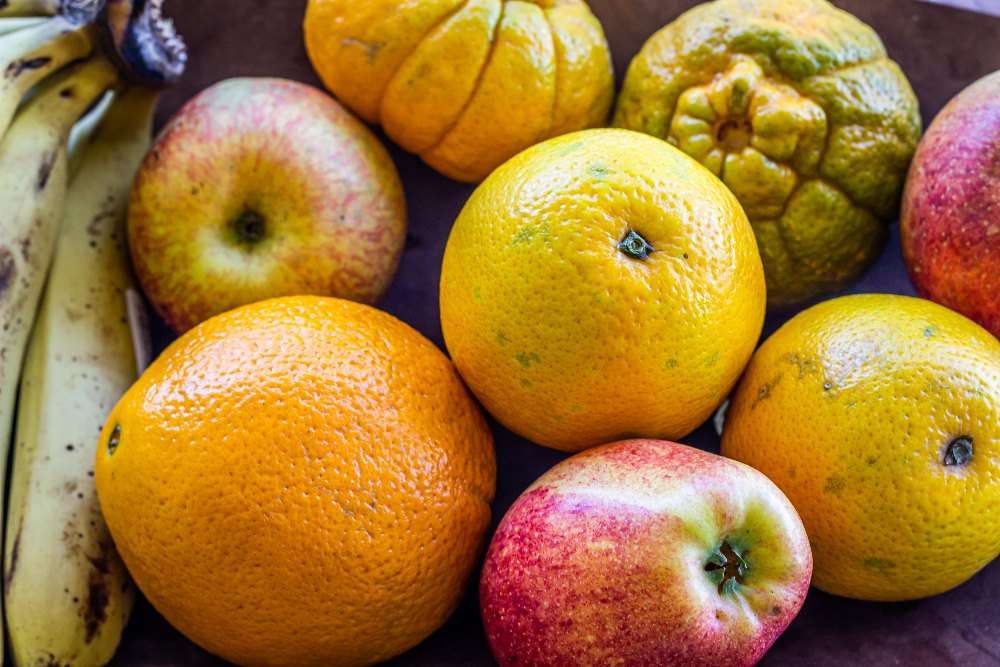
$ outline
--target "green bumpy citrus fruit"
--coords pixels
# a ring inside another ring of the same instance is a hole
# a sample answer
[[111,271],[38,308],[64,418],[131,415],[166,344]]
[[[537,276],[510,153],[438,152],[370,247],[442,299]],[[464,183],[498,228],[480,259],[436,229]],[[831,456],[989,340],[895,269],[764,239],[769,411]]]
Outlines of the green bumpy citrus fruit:
[[896,215],[904,176],[920,136],[921,124],[917,99],[899,66],[889,58],[878,35],[860,20],[823,0],[719,0],[694,7],[651,37],[630,65],[613,124],[666,139],[702,163],[723,180],[741,202],[754,227],[765,268],[769,306],[788,306],[840,288],[853,280],[878,256],[887,235],[886,222]]

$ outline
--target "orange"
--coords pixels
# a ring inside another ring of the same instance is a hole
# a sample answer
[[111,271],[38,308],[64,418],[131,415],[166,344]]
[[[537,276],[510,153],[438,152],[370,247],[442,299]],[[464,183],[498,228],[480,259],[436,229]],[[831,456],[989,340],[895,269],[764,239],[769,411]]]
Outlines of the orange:
[[614,84],[610,52],[600,24],[582,0],[309,0],[304,27],[306,43],[312,63],[328,89],[366,121],[381,124],[389,137],[448,177],[476,182],[520,150],[548,137],[605,123],[611,106]]
[[591,130],[555,138],[523,152],[492,174],[474,193],[456,221],[445,251],[440,288],[441,322],[449,352],[467,383],[493,415],[509,428],[539,444],[570,451],[628,437],[679,439],[705,420],[731,389],[750,357],[761,330],[765,305],[764,273],[751,228],[736,198],[706,169],[664,141],[626,130]]
[[871,27],[825,0],[719,0],[697,4],[650,38],[630,64],[613,120],[616,126],[643,131],[670,141],[713,171],[737,195],[753,225],[764,263],[770,304],[777,307],[791,306],[839,289],[853,281],[879,256],[888,235],[888,223],[897,215],[904,178],[921,133],[919,102],[900,67],[889,57],[879,37]]
[[427,339],[394,318],[365,305],[324,297],[288,297],[253,304],[215,317],[188,332],[164,352],[114,408],[100,437],[96,466],[96,483],[103,512],[122,557],[143,593],[173,625],[206,649],[238,664],[256,666],[360,666],[381,662],[413,646],[442,624],[460,599],[488,526],[495,483],[495,464],[490,431],[450,362]]
[[814,585],[833,594],[872,600],[904,600],[939,594],[965,581],[1000,553],[1000,341],[970,320],[930,301],[891,295],[861,295],[830,300],[800,313],[771,336],[755,355],[733,399],[725,425],[721,453],[760,469],[785,492],[801,516],[814,549]]

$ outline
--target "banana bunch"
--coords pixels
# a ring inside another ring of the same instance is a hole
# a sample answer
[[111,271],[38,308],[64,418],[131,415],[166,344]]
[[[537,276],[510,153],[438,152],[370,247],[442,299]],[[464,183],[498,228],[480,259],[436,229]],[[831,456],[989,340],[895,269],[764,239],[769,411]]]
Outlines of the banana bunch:
[[112,658],[131,609],[134,592],[103,521],[93,483],[94,435],[110,410],[137,376],[124,295],[133,287],[125,241],[124,219],[131,181],[150,143],[155,93],[136,87],[116,99],[90,142],[84,143],[66,201],[66,213],[40,310],[29,343],[21,381],[7,523],[5,601],[11,649],[16,664],[104,665]]
[[[111,660],[132,607],[133,589],[101,516],[92,477],[96,438],[106,415],[136,377],[136,357],[125,297],[133,287],[125,244],[124,215],[132,180],[150,143],[157,88],[179,77],[185,62],[183,44],[160,14],[161,0],[103,0],[5,0],[0,7],[0,213],[0,489],[12,434],[14,443],[9,502],[4,515],[3,609],[15,665],[101,666]],[[20,390],[15,428],[15,398]]]

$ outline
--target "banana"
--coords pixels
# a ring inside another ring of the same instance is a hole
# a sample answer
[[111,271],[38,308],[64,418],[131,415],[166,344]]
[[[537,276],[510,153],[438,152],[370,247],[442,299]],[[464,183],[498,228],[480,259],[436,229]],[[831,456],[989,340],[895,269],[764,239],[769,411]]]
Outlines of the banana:
[[5,603],[10,643],[16,666],[50,665],[97,666],[106,664],[114,654],[133,602],[133,589],[102,518],[92,476],[97,434],[111,408],[136,378],[136,368],[126,310],[125,292],[132,287],[125,240],[125,213],[132,180],[150,144],[156,93],[135,87],[114,101],[92,141],[83,148],[81,165],[67,195],[67,212],[37,322],[33,331],[22,376],[7,522],[7,572]]
[[20,30],[38,25],[46,21],[46,19],[41,17],[19,18],[0,18],[0,36],[6,35]]
[[57,14],[60,10],[62,4],[60,0],[0,0],[0,16],[4,17],[9,16],[17,17],[46,16],[51,16]]
[[67,149],[69,162],[68,173],[71,184],[79,172],[85,151],[82,149],[87,146],[100,125],[110,105],[114,99],[114,93],[109,91],[74,125],[67,141]]
[[[95,100],[118,81],[118,72],[106,58],[100,57],[70,68],[47,82],[16,118],[0,144],[0,298],[0,451],[0,461],[6,461],[12,426],[15,396],[26,343],[33,323],[63,214],[67,185],[67,157],[65,145],[73,124]],[[14,545],[10,542],[5,550],[7,576],[17,570]]]
[[88,56],[93,50],[96,30],[87,24],[77,25],[62,16],[56,16],[40,24],[3,36],[0,40],[0,137],[5,132],[18,107],[30,89],[50,75],[69,63]]

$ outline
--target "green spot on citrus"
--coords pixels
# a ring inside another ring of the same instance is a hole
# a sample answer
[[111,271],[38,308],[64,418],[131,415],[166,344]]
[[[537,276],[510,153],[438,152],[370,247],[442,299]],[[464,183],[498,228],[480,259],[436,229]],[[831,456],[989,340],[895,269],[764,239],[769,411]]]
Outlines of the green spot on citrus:
[[527,353],[521,352],[514,356],[519,363],[523,368],[528,368],[535,364],[541,363],[541,359],[537,353],[533,352]]
[[603,164],[598,163],[598,164],[589,165],[588,170],[589,175],[598,180],[603,180],[610,174],[614,172],[610,168]]
[[893,560],[874,557],[864,558],[863,563],[864,567],[880,571],[888,570],[896,567],[896,563]]
[[823,491],[837,496],[842,492],[846,485],[846,481],[842,477],[836,476],[832,476],[827,479]]

